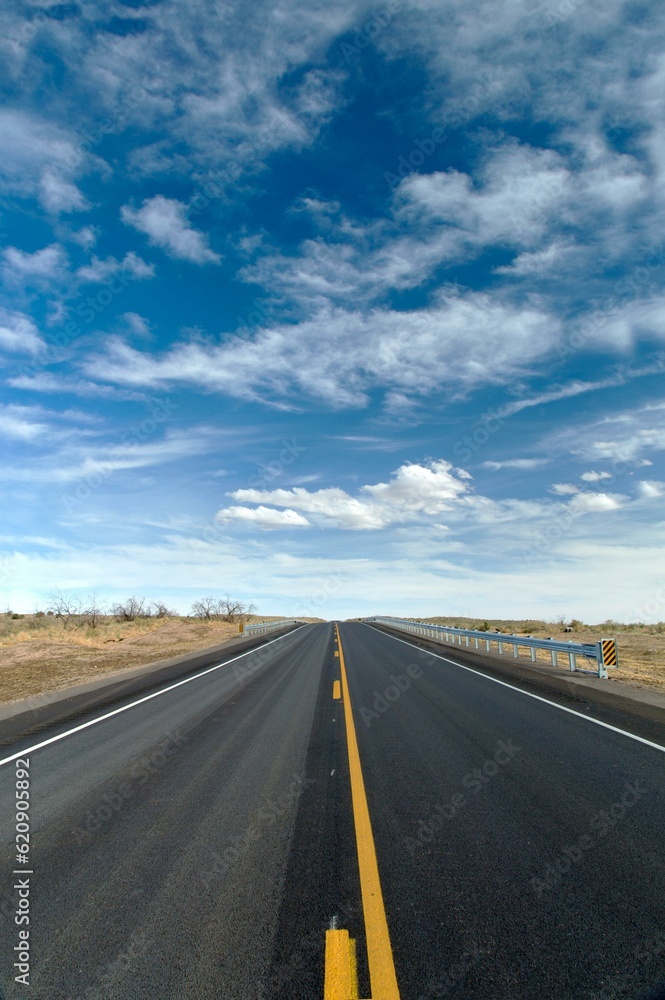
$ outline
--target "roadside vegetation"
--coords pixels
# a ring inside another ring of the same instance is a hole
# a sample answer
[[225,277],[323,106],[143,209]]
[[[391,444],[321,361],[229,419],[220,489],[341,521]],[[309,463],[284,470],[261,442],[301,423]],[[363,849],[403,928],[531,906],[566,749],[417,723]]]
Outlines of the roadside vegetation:
[[43,607],[30,614],[22,614],[9,609],[0,614],[0,703],[19,700],[96,679],[123,669],[142,666],[157,661],[223,643],[238,636],[240,624],[276,620],[278,616],[259,616],[254,607],[227,596],[223,598],[205,596],[194,602],[189,615],[180,616],[164,602],[133,595],[110,606],[103,604],[95,594],[72,595],[57,591],[50,595]]

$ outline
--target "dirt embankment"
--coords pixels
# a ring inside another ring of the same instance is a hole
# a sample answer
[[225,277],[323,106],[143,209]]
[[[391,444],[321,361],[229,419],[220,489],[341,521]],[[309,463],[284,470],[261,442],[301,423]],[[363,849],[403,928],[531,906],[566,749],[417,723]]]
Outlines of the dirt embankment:
[[[10,702],[65,688],[125,669],[140,666],[225,642],[239,635],[238,623],[173,618],[159,619],[137,619],[132,622],[119,622],[111,618],[104,618],[94,629],[86,625],[71,624],[66,628],[58,621],[49,616],[27,615],[15,618],[3,614],[0,618],[0,703]],[[253,616],[251,620],[262,621],[272,619]]]

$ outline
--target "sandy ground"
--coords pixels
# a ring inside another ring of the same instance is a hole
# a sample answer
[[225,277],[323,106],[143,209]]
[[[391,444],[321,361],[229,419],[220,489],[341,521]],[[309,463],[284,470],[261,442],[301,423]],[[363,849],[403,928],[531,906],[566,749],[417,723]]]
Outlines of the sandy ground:
[[[4,615],[0,617],[0,703],[5,703],[68,687],[128,668],[140,666],[225,642],[239,635],[238,623],[208,622],[190,619],[142,619],[121,624],[113,619],[105,620],[94,629],[85,626],[64,628],[62,623],[51,618],[28,615],[15,619]],[[253,622],[273,619],[253,616]]]

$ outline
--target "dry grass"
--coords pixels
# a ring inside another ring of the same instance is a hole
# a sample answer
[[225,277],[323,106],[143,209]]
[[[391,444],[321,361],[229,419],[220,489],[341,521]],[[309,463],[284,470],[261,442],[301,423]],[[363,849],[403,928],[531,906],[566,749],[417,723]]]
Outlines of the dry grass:
[[[624,624],[609,621],[598,625],[589,625],[579,622],[573,623],[573,632],[565,633],[563,624],[533,620],[487,620],[464,618],[449,618],[433,617],[419,620],[471,629],[488,628],[492,630],[497,628],[506,633],[586,643],[594,643],[603,638],[616,638],[618,648],[619,670],[609,669],[610,679],[659,690],[665,690],[665,622],[652,625]],[[539,661],[549,662],[548,654],[539,652]]]
[[[222,643],[238,636],[238,623],[177,618],[143,619],[122,623],[110,618],[103,619],[96,629],[85,626],[64,628],[61,622],[47,616],[27,615],[17,618],[2,615],[0,619],[0,704],[39,695],[89,681],[128,668],[142,666],[153,662]],[[269,617],[250,616],[250,621],[269,621],[278,619]]]

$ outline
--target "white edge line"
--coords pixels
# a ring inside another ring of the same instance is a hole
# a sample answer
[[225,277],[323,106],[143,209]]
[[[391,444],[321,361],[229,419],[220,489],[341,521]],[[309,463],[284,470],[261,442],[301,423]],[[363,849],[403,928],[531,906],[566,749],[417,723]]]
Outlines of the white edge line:
[[0,760],[1,766],[28,755],[48,745],[59,741],[70,735],[94,725],[152,699],[175,689],[185,684],[196,680],[209,673],[236,661],[260,648],[263,649],[277,641],[286,638],[293,632],[275,638],[266,643],[248,650],[241,654],[223,662],[215,665],[175,683],[166,688],[158,690],[131,703],[120,707],[97,718],[91,720],[32,746],[24,749],[15,754]]
[[[452,660],[443,655],[426,650],[427,653],[461,669],[471,672],[485,679],[506,687],[519,693],[544,703],[582,719],[630,738],[665,753],[665,746],[658,744],[619,728],[561,705],[496,678]],[[385,632],[384,635],[410,646],[414,647],[413,643]],[[366,627],[373,628],[369,624],[363,623]]]

